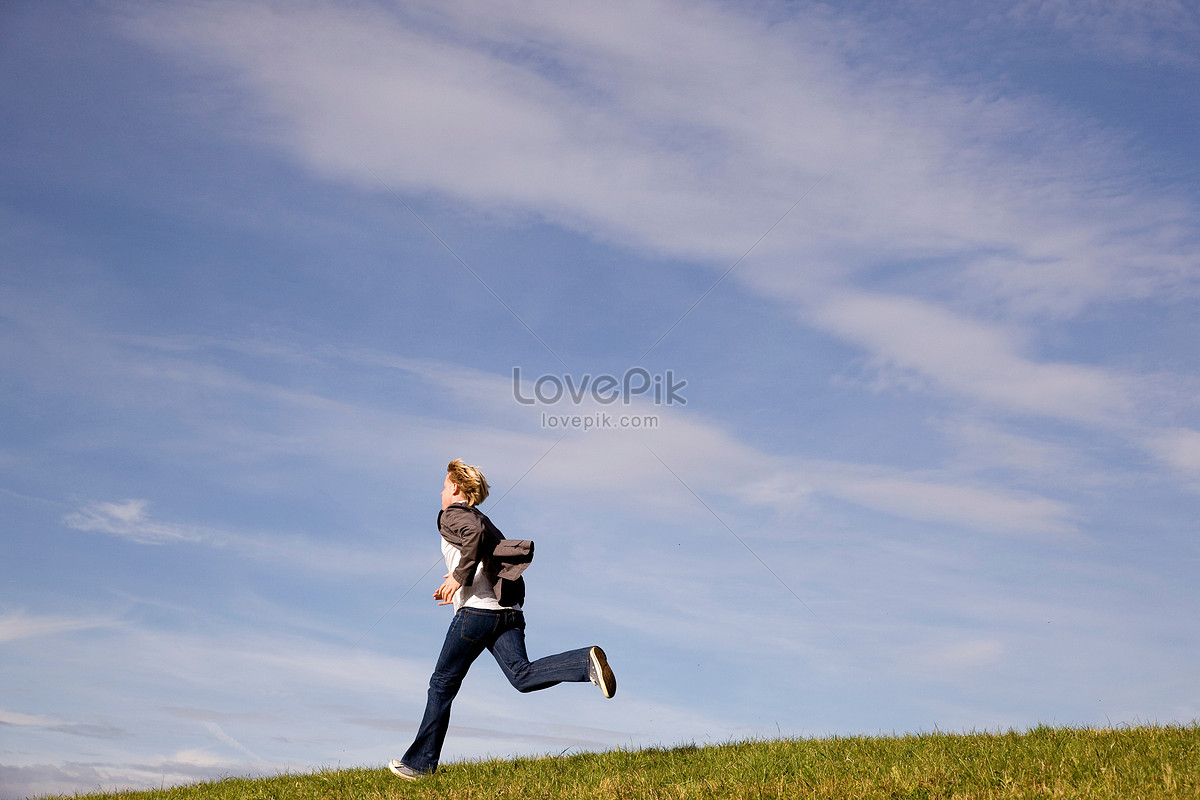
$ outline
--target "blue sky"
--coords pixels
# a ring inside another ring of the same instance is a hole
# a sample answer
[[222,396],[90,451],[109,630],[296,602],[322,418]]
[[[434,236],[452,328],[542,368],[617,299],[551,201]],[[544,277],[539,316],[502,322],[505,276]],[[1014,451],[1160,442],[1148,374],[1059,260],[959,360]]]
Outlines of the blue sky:
[[[1183,2],[940,3],[893,4],[527,3],[24,3],[0,10],[0,410],[0,496],[5,556],[0,562],[0,783],[4,797],[385,762],[410,742],[449,613],[429,599],[440,578],[435,514],[447,460],[481,465],[495,488],[484,508],[508,535],[538,542],[526,606],[532,655],[602,643],[621,681],[614,701],[583,685],[518,696],[488,660],[475,666],[455,707],[449,759],[773,736],[1192,721],[1200,716],[1197,511],[1200,471],[1199,17]],[[514,368],[528,397],[539,377],[622,376],[633,366],[685,383],[682,403],[516,402]],[[550,415],[653,419],[638,429],[552,429]]]

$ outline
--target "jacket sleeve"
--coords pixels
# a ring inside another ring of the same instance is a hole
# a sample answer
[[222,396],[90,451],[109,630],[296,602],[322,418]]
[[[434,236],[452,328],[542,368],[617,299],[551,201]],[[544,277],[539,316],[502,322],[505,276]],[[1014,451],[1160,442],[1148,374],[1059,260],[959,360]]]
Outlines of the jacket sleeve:
[[480,558],[484,535],[484,525],[478,514],[464,508],[458,509],[452,506],[443,516],[441,522],[459,543],[460,560],[452,575],[461,586],[467,587],[472,585]]

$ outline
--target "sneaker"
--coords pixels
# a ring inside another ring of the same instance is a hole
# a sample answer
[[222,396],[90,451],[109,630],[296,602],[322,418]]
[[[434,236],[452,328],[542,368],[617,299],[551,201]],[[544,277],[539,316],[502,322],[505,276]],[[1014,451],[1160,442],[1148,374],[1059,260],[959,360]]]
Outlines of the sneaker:
[[388,764],[389,770],[396,775],[401,778],[414,781],[426,776],[428,773],[419,772],[396,759],[392,759]]
[[599,646],[592,646],[589,652],[589,661],[588,676],[592,683],[600,687],[606,698],[612,698],[616,690],[616,680],[612,670],[608,663],[605,653]]

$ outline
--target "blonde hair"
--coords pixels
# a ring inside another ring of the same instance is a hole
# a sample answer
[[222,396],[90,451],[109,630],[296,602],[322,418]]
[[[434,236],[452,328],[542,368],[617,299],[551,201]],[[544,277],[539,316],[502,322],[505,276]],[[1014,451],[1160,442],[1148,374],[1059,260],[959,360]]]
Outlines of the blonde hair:
[[450,481],[460,490],[469,505],[474,506],[482,502],[487,498],[490,488],[484,476],[478,467],[465,464],[461,459],[455,459],[449,463],[447,470]]

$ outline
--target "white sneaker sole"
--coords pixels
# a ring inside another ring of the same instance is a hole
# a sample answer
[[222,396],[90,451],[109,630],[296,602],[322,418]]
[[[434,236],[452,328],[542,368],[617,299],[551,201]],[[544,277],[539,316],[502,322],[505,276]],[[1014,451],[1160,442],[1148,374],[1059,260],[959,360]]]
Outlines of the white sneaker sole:
[[612,698],[616,691],[616,680],[612,670],[608,663],[604,652],[599,646],[594,646],[590,649],[589,657],[594,671],[599,678],[602,691],[606,698]]
[[404,766],[400,760],[392,759],[388,765],[389,770],[394,774],[399,777],[406,780],[413,781],[417,780],[419,776],[406,772],[400,768]]

